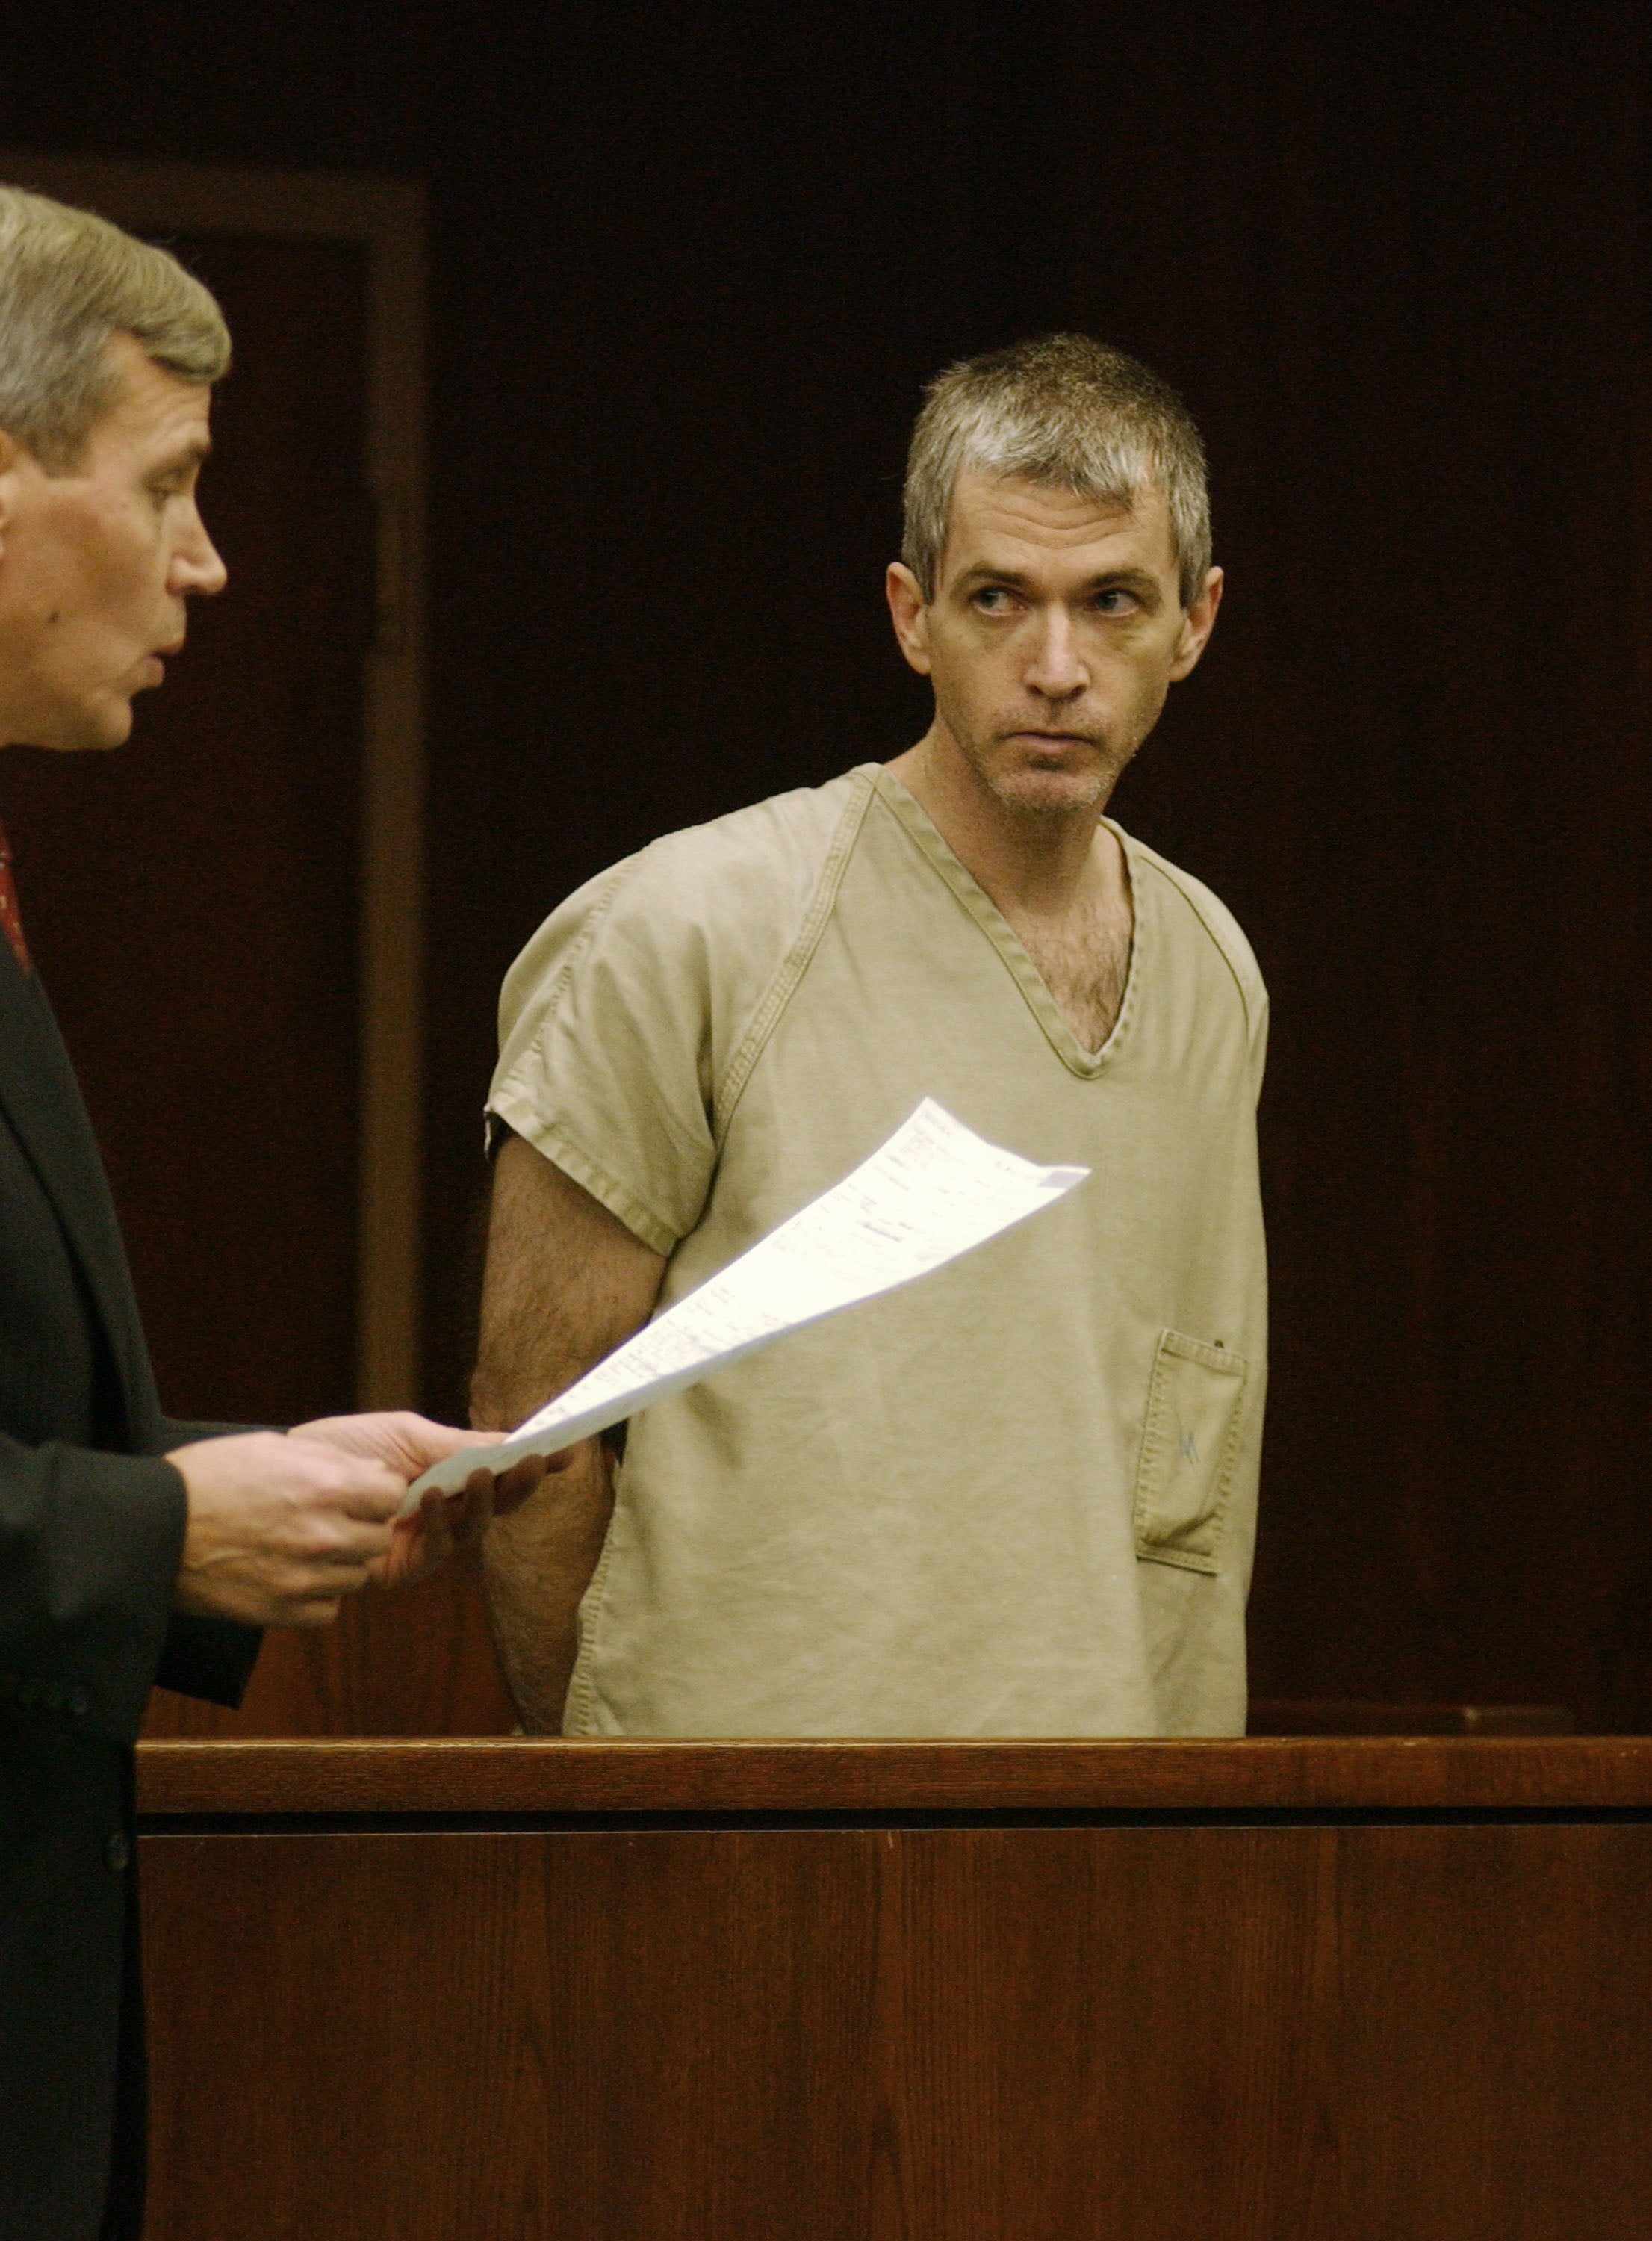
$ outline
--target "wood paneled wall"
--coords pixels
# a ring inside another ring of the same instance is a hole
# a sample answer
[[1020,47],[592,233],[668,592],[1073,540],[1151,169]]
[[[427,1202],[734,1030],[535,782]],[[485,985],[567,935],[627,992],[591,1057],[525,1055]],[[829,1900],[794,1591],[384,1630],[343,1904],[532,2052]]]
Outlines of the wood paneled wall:
[[191,0],[129,22],[103,13],[69,49],[46,11],[17,26],[0,129],[16,145],[410,170],[430,181],[436,253],[430,1400],[456,1406],[465,1365],[481,1101],[498,973],[543,912],[574,882],[653,833],[902,746],[922,717],[878,607],[906,432],[921,380],[946,358],[1041,325],[1081,324],[1143,353],[1182,385],[1208,431],[1229,599],[1214,651],[1120,791],[1124,819],[1218,886],[1252,932],[1275,995],[1274,1047],[1264,1121],[1278,1320],[1253,1641],[1264,1694],[1562,1702],[1587,1725],[1652,1724],[1648,1113],[1648,376],[1644,34],[1633,10],[1580,7],[1107,14],[1068,0],[1013,20],[979,4],[653,10],[323,9],[317,0],[227,22]]

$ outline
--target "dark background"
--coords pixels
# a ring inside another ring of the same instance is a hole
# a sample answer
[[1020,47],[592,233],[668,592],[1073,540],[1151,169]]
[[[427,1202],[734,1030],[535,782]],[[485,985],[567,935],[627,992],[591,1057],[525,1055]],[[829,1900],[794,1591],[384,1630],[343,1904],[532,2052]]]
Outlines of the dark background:
[[428,184],[434,254],[429,1405],[456,1408],[467,1362],[478,1127],[498,974],[532,927],[571,885],[653,833],[907,745],[924,708],[889,644],[878,580],[896,539],[900,465],[920,382],[946,358],[1048,325],[1081,325],[1146,357],[1182,388],[1208,435],[1227,601],[1212,652],[1119,794],[1125,821],[1217,886],[1251,933],[1274,996],[1274,1049],[1262,1124],[1276,1299],[1275,1368],[1253,1633],[1260,1694],[1564,1702],[1589,1726],[1652,1726],[1648,1438],[1648,909],[1649,382],[1643,166],[1649,70],[1638,10],[1569,7],[1118,10],[1089,5],[416,6],[267,3],[12,10],[0,96],[0,141],[28,151],[398,171]]

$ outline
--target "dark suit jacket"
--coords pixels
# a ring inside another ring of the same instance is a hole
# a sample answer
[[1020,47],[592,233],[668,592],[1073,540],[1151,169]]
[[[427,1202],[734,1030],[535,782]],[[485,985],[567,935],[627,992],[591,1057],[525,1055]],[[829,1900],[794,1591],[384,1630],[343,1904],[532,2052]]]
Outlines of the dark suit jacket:
[[0,2241],[70,2241],[137,2234],[142,2218],[144,2099],[133,1831],[133,1743],[154,1682],[231,1703],[238,1702],[257,1652],[257,1635],[225,1623],[175,1616],[169,1607],[186,1522],[184,1484],[163,1452],[223,1427],[179,1425],[162,1418],[114,1212],[84,1108],[44,996],[0,940]]

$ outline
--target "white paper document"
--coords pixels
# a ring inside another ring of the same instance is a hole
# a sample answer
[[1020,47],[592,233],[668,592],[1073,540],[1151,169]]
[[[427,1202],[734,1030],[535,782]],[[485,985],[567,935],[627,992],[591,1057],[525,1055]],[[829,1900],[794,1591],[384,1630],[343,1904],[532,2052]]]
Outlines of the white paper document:
[[427,1474],[409,1490],[408,1509],[431,1487],[456,1492],[478,1465],[500,1469],[520,1456],[552,1453],[585,1439],[788,1334],[939,1268],[1066,1194],[1091,1172],[1083,1167],[1040,1167],[984,1141],[927,1098],[900,1128],[859,1167],[631,1338],[562,1395],[525,1422],[502,1444],[461,1451]]

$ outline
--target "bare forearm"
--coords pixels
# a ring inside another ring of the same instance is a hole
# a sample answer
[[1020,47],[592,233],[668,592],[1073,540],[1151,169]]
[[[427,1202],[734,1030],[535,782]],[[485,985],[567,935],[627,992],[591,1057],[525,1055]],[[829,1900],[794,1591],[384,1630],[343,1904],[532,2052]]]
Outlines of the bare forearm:
[[[472,1422],[514,1426],[574,1381],[647,1320],[665,1264],[577,1185],[520,1140],[511,1140],[498,1154],[482,1309],[480,1353],[472,1388]],[[490,1528],[483,1555],[496,1645],[520,1718],[530,1732],[558,1733],[575,1653],[577,1610],[600,1555],[612,1504],[612,1463],[594,1441],[514,1514]]]
[[599,1442],[585,1442],[570,1468],[545,1482],[519,1511],[492,1524],[484,1545],[484,1565],[496,1649],[520,1721],[529,1733],[552,1734],[562,1732],[565,1702],[576,1652],[578,1609],[600,1555],[612,1504],[612,1462]]
[[472,1422],[512,1427],[565,1388],[647,1321],[666,1264],[587,1193],[519,1138],[505,1141],[497,1160],[481,1310],[478,1355],[471,1388]]

